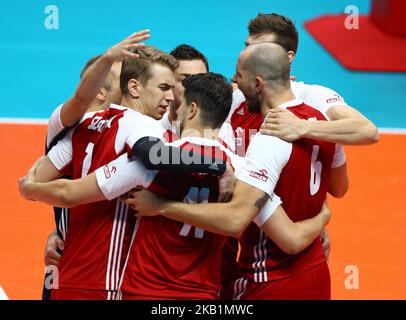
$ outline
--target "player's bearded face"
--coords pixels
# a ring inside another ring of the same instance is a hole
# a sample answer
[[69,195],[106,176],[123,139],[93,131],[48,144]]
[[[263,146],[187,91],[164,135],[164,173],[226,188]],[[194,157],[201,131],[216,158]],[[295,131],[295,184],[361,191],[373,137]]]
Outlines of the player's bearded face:
[[258,98],[255,94],[253,97],[249,97],[249,99],[246,95],[246,100],[248,107],[249,112],[255,113],[259,113],[261,110],[261,106]]
[[147,81],[145,85],[143,85],[140,91],[140,99],[143,106],[146,114],[158,120],[162,118],[165,113],[166,112],[170,102],[174,100],[173,89],[175,81],[175,77],[173,73],[169,68],[159,64],[153,64],[150,71],[151,77]]

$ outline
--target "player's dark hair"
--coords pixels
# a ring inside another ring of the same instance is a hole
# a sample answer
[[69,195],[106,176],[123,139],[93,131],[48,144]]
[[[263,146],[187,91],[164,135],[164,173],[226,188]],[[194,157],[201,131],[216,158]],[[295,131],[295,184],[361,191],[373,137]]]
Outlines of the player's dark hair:
[[232,101],[232,89],[226,78],[220,74],[212,73],[202,73],[200,74],[190,75],[182,81],[182,83],[185,89],[184,94],[185,100],[188,105],[194,102],[199,106],[201,113],[201,120],[203,125],[216,129],[220,128],[229,114]]
[[170,56],[171,54],[175,59],[179,61],[184,60],[200,60],[205,64],[207,72],[209,72],[209,66],[207,58],[200,51],[193,47],[189,45],[185,44],[180,44],[182,45],[179,45],[170,52]]
[[151,77],[150,65],[157,63],[169,68],[173,72],[178,68],[179,64],[174,57],[152,46],[146,46],[145,48],[132,50],[133,52],[138,54],[140,58],[128,58],[123,61],[122,68],[120,76],[120,88],[123,95],[128,93],[128,82],[132,79],[136,79],[144,85]]
[[260,13],[253,19],[249,22],[248,27],[249,35],[254,36],[269,33],[273,33],[276,37],[276,42],[280,45],[287,51],[292,51],[296,53],[298,46],[298,41],[299,39],[298,32],[293,22],[288,17],[273,13],[268,14]]

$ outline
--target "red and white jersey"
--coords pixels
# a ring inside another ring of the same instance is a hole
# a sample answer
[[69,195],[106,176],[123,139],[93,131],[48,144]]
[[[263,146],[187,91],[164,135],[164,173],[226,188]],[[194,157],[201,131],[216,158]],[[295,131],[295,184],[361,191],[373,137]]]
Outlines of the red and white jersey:
[[[110,201],[101,201],[72,208],[69,229],[59,267],[59,287],[95,290],[106,290],[113,291],[118,289],[119,278],[128,249],[131,235],[135,221],[127,206],[117,199]],[[150,136],[162,138],[162,132],[156,120],[129,109],[117,105],[113,105],[105,111],[87,114],[78,126],[51,150],[48,155],[56,168],[66,174],[71,174],[74,179],[82,177],[111,161],[121,155],[131,152],[131,148],[141,137]]]
[[[236,153],[241,156],[244,156],[249,145],[250,140],[258,131],[263,121],[263,116],[259,113],[253,113],[249,112],[248,106],[245,100],[243,93],[238,89],[233,92],[233,101],[228,120],[232,127],[234,133]],[[327,112],[331,107],[347,105],[342,97],[334,91],[325,87],[317,85],[310,85],[300,82],[291,81],[291,88],[293,93],[297,99],[301,100],[306,104],[318,110],[328,119]]]
[[46,143],[46,147],[48,148],[53,139],[65,128],[61,120],[60,115],[63,104],[61,104],[54,110],[48,122],[47,131]]
[[[123,277],[121,289],[124,298],[165,299],[217,299],[221,286],[220,279],[221,275],[220,270],[222,248],[225,237],[195,227],[188,224],[171,220],[162,216],[142,217],[138,219]],[[201,174],[176,174],[146,170],[138,161],[130,161],[122,157],[106,166],[110,172],[112,167],[116,168],[115,173],[107,177],[102,168],[96,170],[97,183],[107,199],[113,198],[125,192],[138,185],[144,186],[154,193],[176,200],[192,203],[216,202],[218,197],[218,178],[213,176]],[[175,142],[170,145],[193,151],[227,159],[233,164],[237,171],[242,169],[246,160],[236,156],[223,146],[220,141],[189,137]],[[262,225],[273,213],[280,204],[280,199],[275,196],[273,201],[269,201],[255,219],[258,226]],[[134,179],[134,175],[143,179]]]
[[159,123],[164,131],[164,139],[168,142],[172,142],[178,140],[179,138],[178,128],[176,122],[171,122],[169,118],[169,109],[164,115],[160,121],[159,119]]
[[[275,192],[282,200],[282,206],[290,218],[294,222],[311,218],[318,214],[322,207],[328,188],[330,171],[335,153],[335,144],[306,138],[290,143],[275,137],[268,136],[258,133],[252,140],[248,148],[247,156],[248,162],[247,166],[238,174],[237,178],[271,195]],[[286,254],[259,229],[255,225],[251,224],[240,238],[241,252],[239,259],[239,271],[242,276],[249,277],[256,282],[264,282],[275,279],[283,278],[309,269],[325,261],[325,258],[320,239],[315,240],[308,248],[296,255]],[[283,105],[301,119],[327,120],[325,116],[318,110],[296,100]],[[339,161],[345,161],[345,157],[340,160],[336,160],[336,166],[342,165]]]

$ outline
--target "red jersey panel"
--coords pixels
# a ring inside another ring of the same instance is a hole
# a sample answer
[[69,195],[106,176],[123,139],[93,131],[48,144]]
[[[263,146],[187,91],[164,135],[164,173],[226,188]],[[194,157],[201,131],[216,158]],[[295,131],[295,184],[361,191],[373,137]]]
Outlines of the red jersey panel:
[[236,149],[236,153],[240,156],[245,156],[251,139],[254,135],[258,132],[263,120],[261,113],[255,113],[249,112],[247,103],[244,101],[234,112],[231,117],[231,124],[235,138]]
[[[134,215],[130,212],[128,206],[115,199],[111,201],[101,201],[72,208],[71,213],[69,231],[66,238],[64,249],[59,268],[59,288],[65,288],[96,290],[117,290],[121,273],[128,250],[135,221]],[[71,163],[65,167],[64,171],[72,173],[73,179],[79,178],[108,163],[127,151],[129,146],[141,136],[147,136],[152,132],[159,133],[154,127],[154,120],[132,110],[117,106],[92,115],[81,122],[75,129],[71,138]],[[58,151],[51,151],[52,155]],[[59,145],[55,147],[62,149]]]
[[[123,299],[218,299],[218,294],[221,288],[220,277],[221,252],[225,237],[220,235],[208,232],[190,225],[171,220],[162,216],[142,217],[137,221],[136,233],[130,251],[121,289]],[[218,178],[213,176],[201,174],[175,174],[159,172],[148,189],[153,192],[178,201],[193,203],[216,202],[218,197]],[[201,152],[226,156],[218,147],[193,145],[185,142],[180,148],[193,148],[195,153],[200,148]]]
[[[290,218],[295,222],[313,217],[320,211],[327,194],[330,171],[335,151],[335,144],[327,142],[317,141],[310,139],[301,139],[293,143],[292,151],[289,159],[281,173],[274,192],[282,199],[282,206]],[[257,282],[265,282],[269,280],[283,278],[308,269],[325,261],[325,258],[320,239],[315,240],[308,248],[296,255],[290,255],[285,253],[276,246],[256,225],[251,223],[240,239],[241,251],[239,262],[239,268],[242,275],[250,278]],[[321,112],[304,104],[287,108],[301,119],[309,119],[326,120]]]

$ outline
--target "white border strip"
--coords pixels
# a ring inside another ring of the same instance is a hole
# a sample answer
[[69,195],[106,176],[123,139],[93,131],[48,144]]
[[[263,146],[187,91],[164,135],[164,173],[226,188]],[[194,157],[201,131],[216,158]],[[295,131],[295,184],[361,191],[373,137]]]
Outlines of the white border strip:
[[7,295],[1,286],[0,287],[0,300],[9,300],[9,299]]
[[386,134],[406,134],[406,129],[402,128],[378,128],[379,133]]
[[[47,125],[49,119],[37,118],[39,119],[33,118],[4,118],[0,117],[0,124],[18,124],[39,125]],[[406,128],[393,128],[381,127],[383,128],[378,128],[378,131],[383,134],[406,134]]]
[[47,125],[49,119],[45,119],[25,118],[0,118],[0,124],[19,124],[38,125]]

